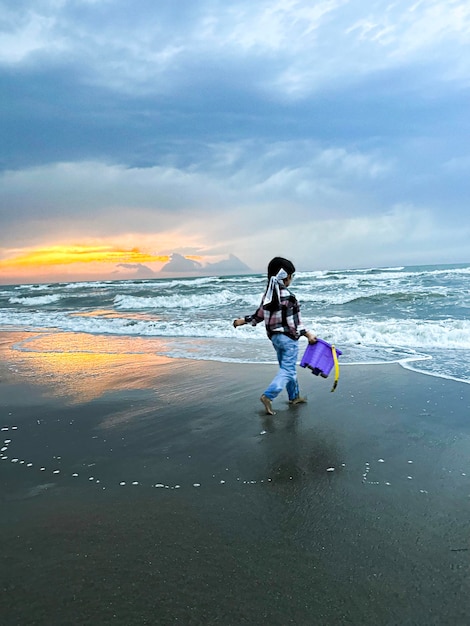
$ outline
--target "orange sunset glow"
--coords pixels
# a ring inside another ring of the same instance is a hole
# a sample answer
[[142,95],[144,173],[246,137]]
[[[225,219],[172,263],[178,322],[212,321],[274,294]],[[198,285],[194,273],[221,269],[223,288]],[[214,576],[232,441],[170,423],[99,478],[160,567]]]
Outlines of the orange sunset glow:
[[108,263],[133,263],[156,262],[166,262],[171,258],[167,255],[155,255],[142,252],[135,248],[130,250],[117,249],[110,246],[80,246],[53,246],[48,248],[36,249],[18,255],[8,259],[0,260],[0,269],[4,268],[9,269],[14,268],[58,265],[65,265],[76,263],[89,263],[93,262]]
[[[158,268],[171,259],[170,255],[164,255],[147,252],[136,248],[126,249],[121,247],[109,245],[56,245],[47,247],[10,251],[9,255],[0,260],[0,278],[10,280],[18,279],[45,280],[52,279],[57,276],[92,276],[105,273],[109,274],[111,265],[127,264],[131,265],[146,264],[157,264]],[[187,256],[186,258],[200,260],[199,256]]]

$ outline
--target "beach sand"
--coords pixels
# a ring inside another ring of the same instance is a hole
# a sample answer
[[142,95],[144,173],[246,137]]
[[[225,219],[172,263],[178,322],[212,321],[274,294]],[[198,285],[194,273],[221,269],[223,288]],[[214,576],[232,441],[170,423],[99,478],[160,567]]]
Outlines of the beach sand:
[[275,372],[275,365],[249,365],[169,359],[148,354],[112,354],[99,353],[21,352],[13,348],[27,333],[0,333],[0,424],[2,428],[1,493],[1,587],[0,623],[4,626],[97,624],[270,625],[457,625],[470,623],[468,592],[470,556],[470,385],[409,372],[397,365],[343,366],[337,391],[330,394],[331,383],[299,368],[301,390],[309,403],[289,408],[285,394],[274,400],[275,417],[265,417],[259,396]]

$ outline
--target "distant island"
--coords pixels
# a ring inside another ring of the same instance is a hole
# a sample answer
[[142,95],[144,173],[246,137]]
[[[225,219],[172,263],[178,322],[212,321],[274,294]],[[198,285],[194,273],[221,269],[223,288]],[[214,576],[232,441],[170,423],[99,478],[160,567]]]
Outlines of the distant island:
[[228,274],[251,273],[252,269],[234,255],[230,254],[227,259],[224,259],[218,262],[202,264],[197,261],[187,258],[177,253],[173,253],[169,262],[161,268],[160,273],[173,273],[182,274],[187,273],[222,274]]

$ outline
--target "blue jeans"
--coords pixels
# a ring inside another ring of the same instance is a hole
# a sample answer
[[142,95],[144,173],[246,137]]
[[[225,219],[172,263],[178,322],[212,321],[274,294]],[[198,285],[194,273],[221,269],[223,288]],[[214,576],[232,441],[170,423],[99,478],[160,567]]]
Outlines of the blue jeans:
[[299,396],[299,391],[297,377],[298,342],[281,333],[274,333],[271,339],[273,345],[276,352],[280,368],[278,372],[263,394],[272,401],[286,386],[289,400],[293,400]]

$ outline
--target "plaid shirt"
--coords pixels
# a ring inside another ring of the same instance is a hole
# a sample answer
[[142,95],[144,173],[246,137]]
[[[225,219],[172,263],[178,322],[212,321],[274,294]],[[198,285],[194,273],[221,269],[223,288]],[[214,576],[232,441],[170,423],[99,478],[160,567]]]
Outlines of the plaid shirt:
[[254,326],[264,320],[267,334],[270,340],[274,333],[282,333],[295,340],[308,331],[303,324],[300,313],[300,306],[295,296],[286,287],[280,287],[280,300],[281,304],[280,308],[272,312],[264,309],[262,301],[256,312],[252,315],[245,316],[245,322],[250,323]]

